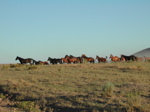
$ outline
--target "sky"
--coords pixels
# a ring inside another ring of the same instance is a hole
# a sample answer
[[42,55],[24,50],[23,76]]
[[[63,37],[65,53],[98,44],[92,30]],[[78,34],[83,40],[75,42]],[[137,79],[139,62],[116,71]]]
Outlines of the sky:
[[38,60],[46,61],[48,57],[55,58],[61,58],[67,55],[82,56],[80,55],[85,54],[89,57],[95,58],[97,55],[101,57],[110,56],[111,53],[115,56],[120,56],[121,54],[130,55],[143,49],[150,47],[150,0],[0,0],[0,63],[18,63],[18,61],[15,61],[16,56],[19,56],[23,58],[32,58]]

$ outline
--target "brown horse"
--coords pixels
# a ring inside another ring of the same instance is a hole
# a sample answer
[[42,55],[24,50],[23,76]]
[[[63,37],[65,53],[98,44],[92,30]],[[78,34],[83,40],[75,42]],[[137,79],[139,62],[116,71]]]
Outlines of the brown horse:
[[144,56],[145,62],[150,61],[150,57],[148,57]]
[[84,53],[81,57],[86,61],[92,63],[94,63],[94,58],[90,57],[87,57]]
[[106,61],[107,57],[106,55],[106,58],[100,57],[97,55],[96,58],[98,61],[98,63],[103,62],[107,62],[107,59]]
[[142,57],[136,57],[137,61],[143,61],[146,60]]
[[111,53],[110,56],[111,61],[116,62],[116,61],[120,61],[120,58],[116,56],[113,56]]
[[31,58],[24,59],[20,57],[17,56],[15,60],[19,60],[21,64],[25,64],[29,63],[30,65],[33,64],[33,59]]
[[66,58],[62,58],[60,59],[64,62],[62,63],[69,63],[68,59]]
[[70,58],[77,58],[78,62],[78,63],[82,63],[83,61],[82,57],[76,57],[72,55],[70,55]]
[[[66,63],[68,59],[68,63],[80,63],[78,62],[82,63],[81,62],[80,58],[76,57],[75,57],[71,55],[69,56],[67,55],[64,57],[66,61]],[[64,61],[64,60],[63,59],[63,61]]]
[[124,57],[122,57],[119,59],[123,62],[125,62],[126,61]]

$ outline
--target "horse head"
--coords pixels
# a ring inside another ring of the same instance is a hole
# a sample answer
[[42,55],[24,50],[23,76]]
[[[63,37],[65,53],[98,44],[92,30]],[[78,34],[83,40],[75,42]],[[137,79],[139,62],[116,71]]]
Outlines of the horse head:
[[83,53],[81,57],[83,58],[87,58],[88,57],[84,54]]
[[97,55],[96,58],[97,59],[100,57]]
[[112,58],[113,56],[111,53],[109,58]]
[[47,61],[51,61],[52,58],[49,57]]
[[71,57],[67,55],[63,58],[65,58],[69,59]]
[[18,60],[18,56],[17,56],[15,60]]
[[18,56],[17,56],[15,60],[17,60],[24,59],[22,58]]

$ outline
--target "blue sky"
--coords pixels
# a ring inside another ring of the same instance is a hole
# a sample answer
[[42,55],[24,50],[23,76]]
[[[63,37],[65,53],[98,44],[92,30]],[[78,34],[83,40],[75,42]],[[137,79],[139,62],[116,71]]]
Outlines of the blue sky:
[[98,55],[103,57],[108,56],[111,54],[118,56],[121,54],[129,55],[143,49],[150,47],[150,0],[85,0],[23,0],[1,0],[0,3],[0,63],[19,63],[14,59],[18,56],[25,58],[33,58],[36,60],[40,60],[45,61],[49,57],[55,58],[53,57],[59,58],[63,57],[67,54],[69,55],[80,56],[83,54],[94,58]]

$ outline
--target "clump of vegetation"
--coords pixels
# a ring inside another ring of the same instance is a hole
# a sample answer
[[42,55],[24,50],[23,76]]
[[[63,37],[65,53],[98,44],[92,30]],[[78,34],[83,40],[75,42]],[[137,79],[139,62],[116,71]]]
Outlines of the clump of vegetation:
[[1,68],[1,70],[4,70],[9,69],[9,66],[7,65],[3,65]]
[[148,60],[146,61],[150,62],[150,60]]
[[25,99],[25,96],[21,95],[18,95],[14,98],[18,101],[21,101]]
[[113,83],[109,82],[106,82],[102,87],[102,92],[103,90],[102,96],[104,97],[108,97],[112,96],[112,95],[114,91],[114,87],[115,87]]
[[133,112],[134,111],[140,111],[141,107],[141,96],[137,93],[139,92],[135,92],[133,93],[129,93],[127,96],[127,103],[129,111]]
[[30,66],[26,69],[31,70],[37,69],[37,66]]
[[2,93],[0,93],[0,97],[1,99],[5,99],[7,97]]
[[23,109],[28,112],[38,112],[38,108],[37,110],[35,103],[30,101],[21,101],[23,102],[19,102],[14,105],[17,107]]
[[9,66],[10,68],[21,67],[24,65],[20,64],[10,64]]

